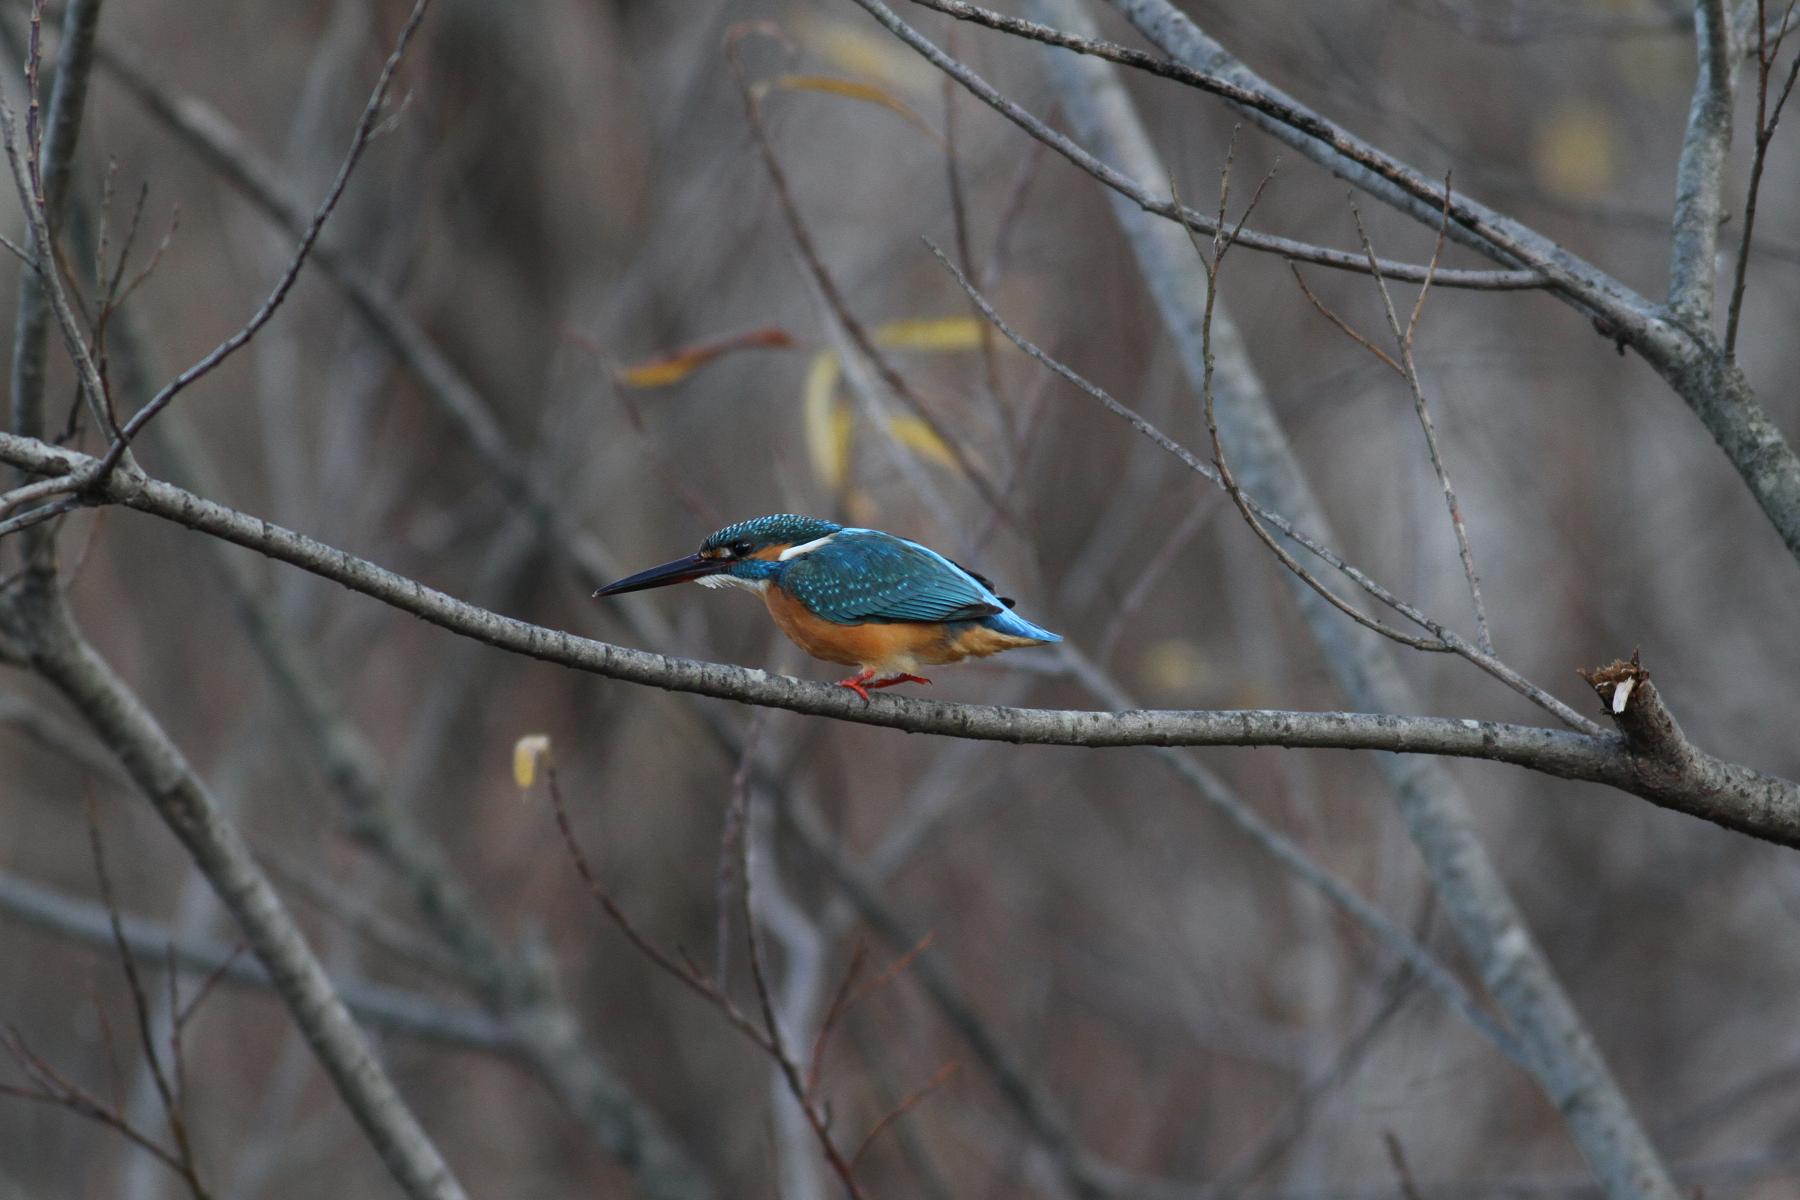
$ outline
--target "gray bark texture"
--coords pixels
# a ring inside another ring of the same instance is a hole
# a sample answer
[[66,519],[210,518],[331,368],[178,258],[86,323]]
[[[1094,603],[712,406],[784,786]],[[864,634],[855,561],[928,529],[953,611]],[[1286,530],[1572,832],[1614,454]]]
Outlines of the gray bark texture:
[[[1380,761],[1410,832],[1473,962],[1523,1043],[1533,1071],[1612,1200],[1677,1200],[1676,1188],[1472,827],[1460,789],[1443,766],[1414,757],[1385,757]],[[1330,522],[1291,452],[1241,338],[1222,305],[1213,310],[1211,333],[1221,435],[1244,482],[1299,525],[1332,542]],[[1183,231],[1114,197],[1112,205],[1195,391],[1205,374],[1197,268]],[[1083,139],[1142,179],[1166,175],[1110,65],[1049,50],[1049,74]],[[1349,621],[1297,579],[1292,589],[1329,669],[1352,706],[1379,712],[1403,712],[1417,706],[1385,640]],[[1080,32],[1087,19],[1072,2],[1036,0],[1034,6],[1051,22]]]

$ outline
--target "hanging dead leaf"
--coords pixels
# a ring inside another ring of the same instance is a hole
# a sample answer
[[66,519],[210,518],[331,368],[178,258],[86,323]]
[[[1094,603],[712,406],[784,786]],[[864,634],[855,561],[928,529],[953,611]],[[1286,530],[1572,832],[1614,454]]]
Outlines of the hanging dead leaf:
[[841,486],[848,472],[852,433],[852,416],[836,393],[842,367],[834,351],[823,351],[815,356],[810,364],[803,392],[803,425],[807,450],[816,477],[823,486],[834,492]]
[[745,349],[779,349],[792,347],[795,341],[782,328],[770,326],[693,343],[629,366],[619,368],[615,376],[622,385],[639,389],[650,389],[668,386],[684,379],[694,371],[728,354]]
[[888,432],[899,442],[920,456],[948,468],[953,468],[957,465],[955,455],[941,437],[924,421],[916,417],[897,417],[888,422]]
[[906,318],[886,322],[876,327],[873,336],[877,344],[885,348],[946,352],[978,349],[982,341],[982,322],[971,316]]
[[529,789],[535,781],[540,763],[548,764],[552,744],[547,734],[533,734],[520,737],[515,743],[512,766],[515,783],[522,789]]
[[892,92],[877,85],[856,80],[829,76],[801,74],[784,74],[774,79],[768,86],[774,90],[795,91],[809,91],[840,96],[883,107],[896,114],[942,146],[943,138],[918,112]]

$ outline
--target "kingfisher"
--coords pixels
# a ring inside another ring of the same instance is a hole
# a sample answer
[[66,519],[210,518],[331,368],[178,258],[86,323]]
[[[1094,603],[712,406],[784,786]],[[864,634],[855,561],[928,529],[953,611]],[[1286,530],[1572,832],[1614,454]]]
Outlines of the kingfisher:
[[708,536],[694,554],[646,570],[597,589],[595,598],[692,581],[707,587],[741,587],[759,593],[776,625],[800,648],[823,661],[859,667],[858,673],[836,682],[869,702],[868,691],[907,682],[930,684],[916,670],[1017,648],[1057,643],[1063,639],[1012,612],[1014,601],[997,595],[990,581],[917,542],[885,532],[794,514],[774,514],[734,523]]

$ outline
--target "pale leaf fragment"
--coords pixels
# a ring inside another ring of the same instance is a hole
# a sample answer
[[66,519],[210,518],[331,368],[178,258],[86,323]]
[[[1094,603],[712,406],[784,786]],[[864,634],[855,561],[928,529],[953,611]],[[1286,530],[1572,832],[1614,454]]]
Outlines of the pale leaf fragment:
[[522,736],[515,743],[512,764],[515,782],[520,789],[528,789],[534,784],[540,763],[548,766],[551,749],[551,741],[549,735],[540,733]]

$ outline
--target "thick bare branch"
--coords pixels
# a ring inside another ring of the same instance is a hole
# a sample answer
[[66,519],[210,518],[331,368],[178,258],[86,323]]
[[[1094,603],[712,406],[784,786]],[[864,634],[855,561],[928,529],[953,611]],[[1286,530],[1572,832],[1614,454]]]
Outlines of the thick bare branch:
[[[881,24],[1003,116],[1109,188],[1125,196],[1145,210],[1171,220],[1184,220],[1177,207],[1134,179],[1112,167],[1013,102],[965,64],[950,56],[901,20],[881,0],[855,0]],[[1245,229],[1237,240],[1247,248],[1360,274],[1368,268],[1360,255]],[[1480,290],[1520,290],[1547,286],[1544,277],[1532,271],[1439,271],[1439,285]],[[1418,264],[1382,263],[1391,278],[1422,282],[1425,269]],[[1214,229],[1210,216],[1189,209],[1184,218],[1209,234]]]
[[[26,651],[31,667],[56,687],[107,744],[187,850],[245,934],[307,1041],[392,1175],[414,1200],[462,1200],[464,1193],[430,1139],[398,1093],[238,831],[220,811],[179,750],[148,711],[84,639],[55,590],[55,581],[32,575],[0,595],[0,624]],[[117,487],[125,478],[113,473],[106,484]]]
[[[1708,330],[1696,329],[1520,221],[1454,192],[1450,197],[1451,236],[1506,264],[1542,272],[1554,291],[1593,319],[1601,332],[1640,353],[1683,399],[1719,445],[1793,555],[1800,561],[1800,462],[1742,374]],[[1319,117],[1263,80],[1167,0],[1107,0],[1170,58],[1186,68],[1254,93],[1256,103],[1230,100],[1247,119],[1358,187],[1426,224],[1435,225],[1443,215],[1443,192],[1428,176]],[[865,7],[879,6],[879,0],[856,0]]]
[[[844,690],[750,669],[664,656],[605,643],[501,616],[260,518],[249,516],[159,481],[108,479],[101,497],[230,541],[339,583],[454,632],[510,651],[618,680],[913,732],[1002,741],[1101,748],[1146,745],[1272,745],[1314,748],[1373,749],[1500,761],[1565,778],[1603,783],[1781,844],[1800,845],[1800,785],[1712,758],[1730,790],[1702,806],[1692,796],[1649,785],[1637,792],[1635,770],[1622,739],[1468,719],[1266,711],[1157,710],[1120,713],[962,705],[890,697],[869,705]],[[0,460],[33,471],[55,473],[88,469],[91,456],[0,433]]]
[[[373,1029],[470,1049],[511,1054],[517,1051],[510,1033],[490,1017],[467,1006],[454,1006],[392,987],[350,979],[333,981],[348,1008]],[[234,985],[271,989],[270,976],[256,960],[233,954],[233,948],[221,942],[182,937],[163,924],[126,913],[121,918],[122,932],[132,951],[156,965],[172,961],[179,970],[205,976],[216,974]],[[102,951],[113,944],[109,913],[99,904],[10,874],[0,873],[0,909],[25,923]]]
[[[1676,1193],[1658,1156],[1474,830],[1462,793],[1447,770],[1425,759],[1395,757],[1380,760],[1402,816],[1464,945],[1521,1042],[1539,1086],[1564,1116],[1573,1137],[1613,1200],[1675,1200]],[[1179,235],[1116,200],[1113,207],[1192,386],[1216,377],[1222,393],[1219,414],[1246,482],[1298,523],[1329,539],[1329,522],[1291,450],[1237,329],[1225,312],[1206,308],[1180,268]],[[1399,712],[1416,706],[1412,690],[1399,672],[1390,644],[1342,620],[1314,591],[1294,585],[1299,607],[1328,666],[1353,706]],[[1161,172],[1155,151],[1111,69],[1092,58],[1051,60],[1051,76],[1079,129],[1138,173]],[[1036,0],[1035,9],[1079,31],[1084,15],[1065,0]]]
[[1709,328],[1714,314],[1720,224],[1725,216],[1725,175],[1732,135],[1735,82],[1741,56],[1734,50],[1734,27],[1727,0],[1699,0],[1694,13],[1698,72],[1677,171],[1668,302],[1671,310],[1696,328]]
[[417,0],[397,36],[393,47],[384,62],[338,171],[302,234],[299,243],[277,283],[250,319],[211,351],[176,376],[128,420],[99,464],[98,473],[104,477],[123,456],[133,437],[189,385],[208,374],[254,338],[280,308],[297,279],[373,135],[387,98],[388,90],[413,37],[424,18],[431,0]]

